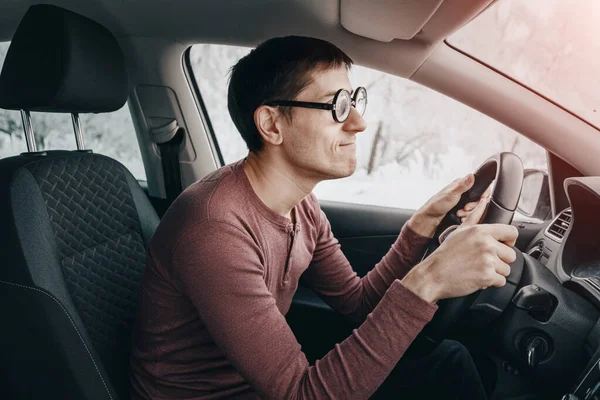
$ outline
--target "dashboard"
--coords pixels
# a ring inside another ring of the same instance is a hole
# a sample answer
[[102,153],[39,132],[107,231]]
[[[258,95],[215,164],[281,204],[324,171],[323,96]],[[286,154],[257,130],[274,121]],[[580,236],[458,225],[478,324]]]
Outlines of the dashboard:
[[[600,177],[579,177],[566,179],[564,185],[569,201],[570,207],[563,210],[535,236],[525,251],[529,258],[536,260],[531,269],[538,276],[528,280],[548,291],[559,303],[570,304],[567,310],[563,310],[563,316],[553,316],[556,327],[538,325],[538,333],[555,344],[554,351],[560,346],[568,345],[563,336],[578,331],[569,339],[578,343],[578,347],[572,347],[571,351],[583,354],[581,361],[585,361],[586,365],[575,386],[573,399],[586,398],[596,398],[600,384],[600,376],[590,373],[600,369],[600,298]],[[565,354],[554,359],[554,369],[560,369],[557,363],[568,362],[570,356]],[[549,277],[541,270],[550,271],[553,276]],[[586,305],[580,302],[585,299]]]
[[583,295],[600,310],[600,177],[567,178],[564,184],[569,201],[570,207],[560,212],[532,241],[526,252],[548,268],[566,286]]

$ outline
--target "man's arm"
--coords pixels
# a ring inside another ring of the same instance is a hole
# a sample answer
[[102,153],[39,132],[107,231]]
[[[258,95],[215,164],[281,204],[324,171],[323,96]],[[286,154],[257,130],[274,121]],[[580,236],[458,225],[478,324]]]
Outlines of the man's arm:
[[258,393],[261,397],[272,399],[368,398],[383,382],[414,338],[432,317],[437,307],[419,298],[397,280],[389,288],[377,306],[360,327],[311,367],[308,362],[285,319],[278,309],[275,300],[265,285],[260,249],[248,234],[227,223],[208,221],[183,235],[173,255],[173,268],[181,290],[188,296],[215,342],[240,373]]
[[317,221],[318,237],[316,246],[311,264],[302,277],[303,281],[321,295],[330,306],[348,318],[358,323],[362,322],[366,317],[377,305],[393,282],[404,277],[413,266],[419,263],[430,239],[417,233],[407,223],[403,227],[399,236],[388,252],[374,268],[361,279],[352,268],[349,262],[341,250],[338,240],[333,235],[329,221],[314,199],[319,214]]
[[[395,279],[402,279],[421,259],[429,242],[443,218],[458,202],[462,194],[471,188],[474,183],[474,175],[469,173],[466,177],[454,180],[427,201],[409,220],[403,227],[399,236],[392,247],[379,263],[361,280],[353,270],[332,233],[329,222],[319,206],[315,196],[311,195],[314,206],[318,211],[318,241],[311,266],[303,275],[304,282],[318,292],[330,306],[350,319],[358,323],[362,322],[378,303],[388,288]],[[464,219],[475,207],[478,203],[467,203],[456,215]],[[481,197],[489,198],[489,188]]]

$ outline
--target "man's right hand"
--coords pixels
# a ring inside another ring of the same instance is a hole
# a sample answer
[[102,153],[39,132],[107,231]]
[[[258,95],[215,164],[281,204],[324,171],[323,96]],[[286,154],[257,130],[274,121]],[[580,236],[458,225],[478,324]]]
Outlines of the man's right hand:
[[425,300],[432,303],[440,299],[465,296],[479,290],[492,286],[500,287],[505,285],[507,276],[511,273],[509,264],[516,260],[516,252],[512,249],[518,236],[518,231],[514,226],[503,224],[478,224],[485,211],[489,198],[484,198],[466,218],[460,227],[455,230],[428,258],[413,268],[402,281],[407,288]]

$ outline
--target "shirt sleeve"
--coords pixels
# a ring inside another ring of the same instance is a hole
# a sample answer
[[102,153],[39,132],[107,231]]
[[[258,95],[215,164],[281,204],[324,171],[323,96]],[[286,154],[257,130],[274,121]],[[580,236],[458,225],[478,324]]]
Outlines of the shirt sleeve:
[[377,306],[360,327],[354,330],[351,335],[323,357],[310,366],[297,341],[264,281],[263,272],[263,255],[259,246],[249,233],[225,222],[206,221],[183,235],[173,253],[173,270],[180,289],[191,301],[214,341],[236,369],[261,397],[268,399],[368,398],[383,382],[412,341],[430,319],[437,308],[414,295],[398,281],[394,282]]
[[318,233],[317,242],[311,264],[302,277],[303,282],[314,290],[333,308],[352,321],[359,323],[375,308],[393,282],[403,278],[413,266],[419,263],[431,239],[414,232],[409,226],[405,224],[395,242],[387,253],[377,265],[362,278],[358,276],[341,250],[339,242],[333,235],[329,221],[323,211],[318,208],[319,215],[317,219]]

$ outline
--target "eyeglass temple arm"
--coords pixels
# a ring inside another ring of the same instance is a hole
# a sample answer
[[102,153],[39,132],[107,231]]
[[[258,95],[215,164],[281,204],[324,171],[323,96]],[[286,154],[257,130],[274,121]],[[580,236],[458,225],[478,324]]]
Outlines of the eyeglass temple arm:
[[316,109],[327,110],[333,110],[335,105],[327,103],[304,102],[300,101],[282,100],[278,100],[276,101],[270,101],[265,103],[265,105],[272,106],[292,106]]

